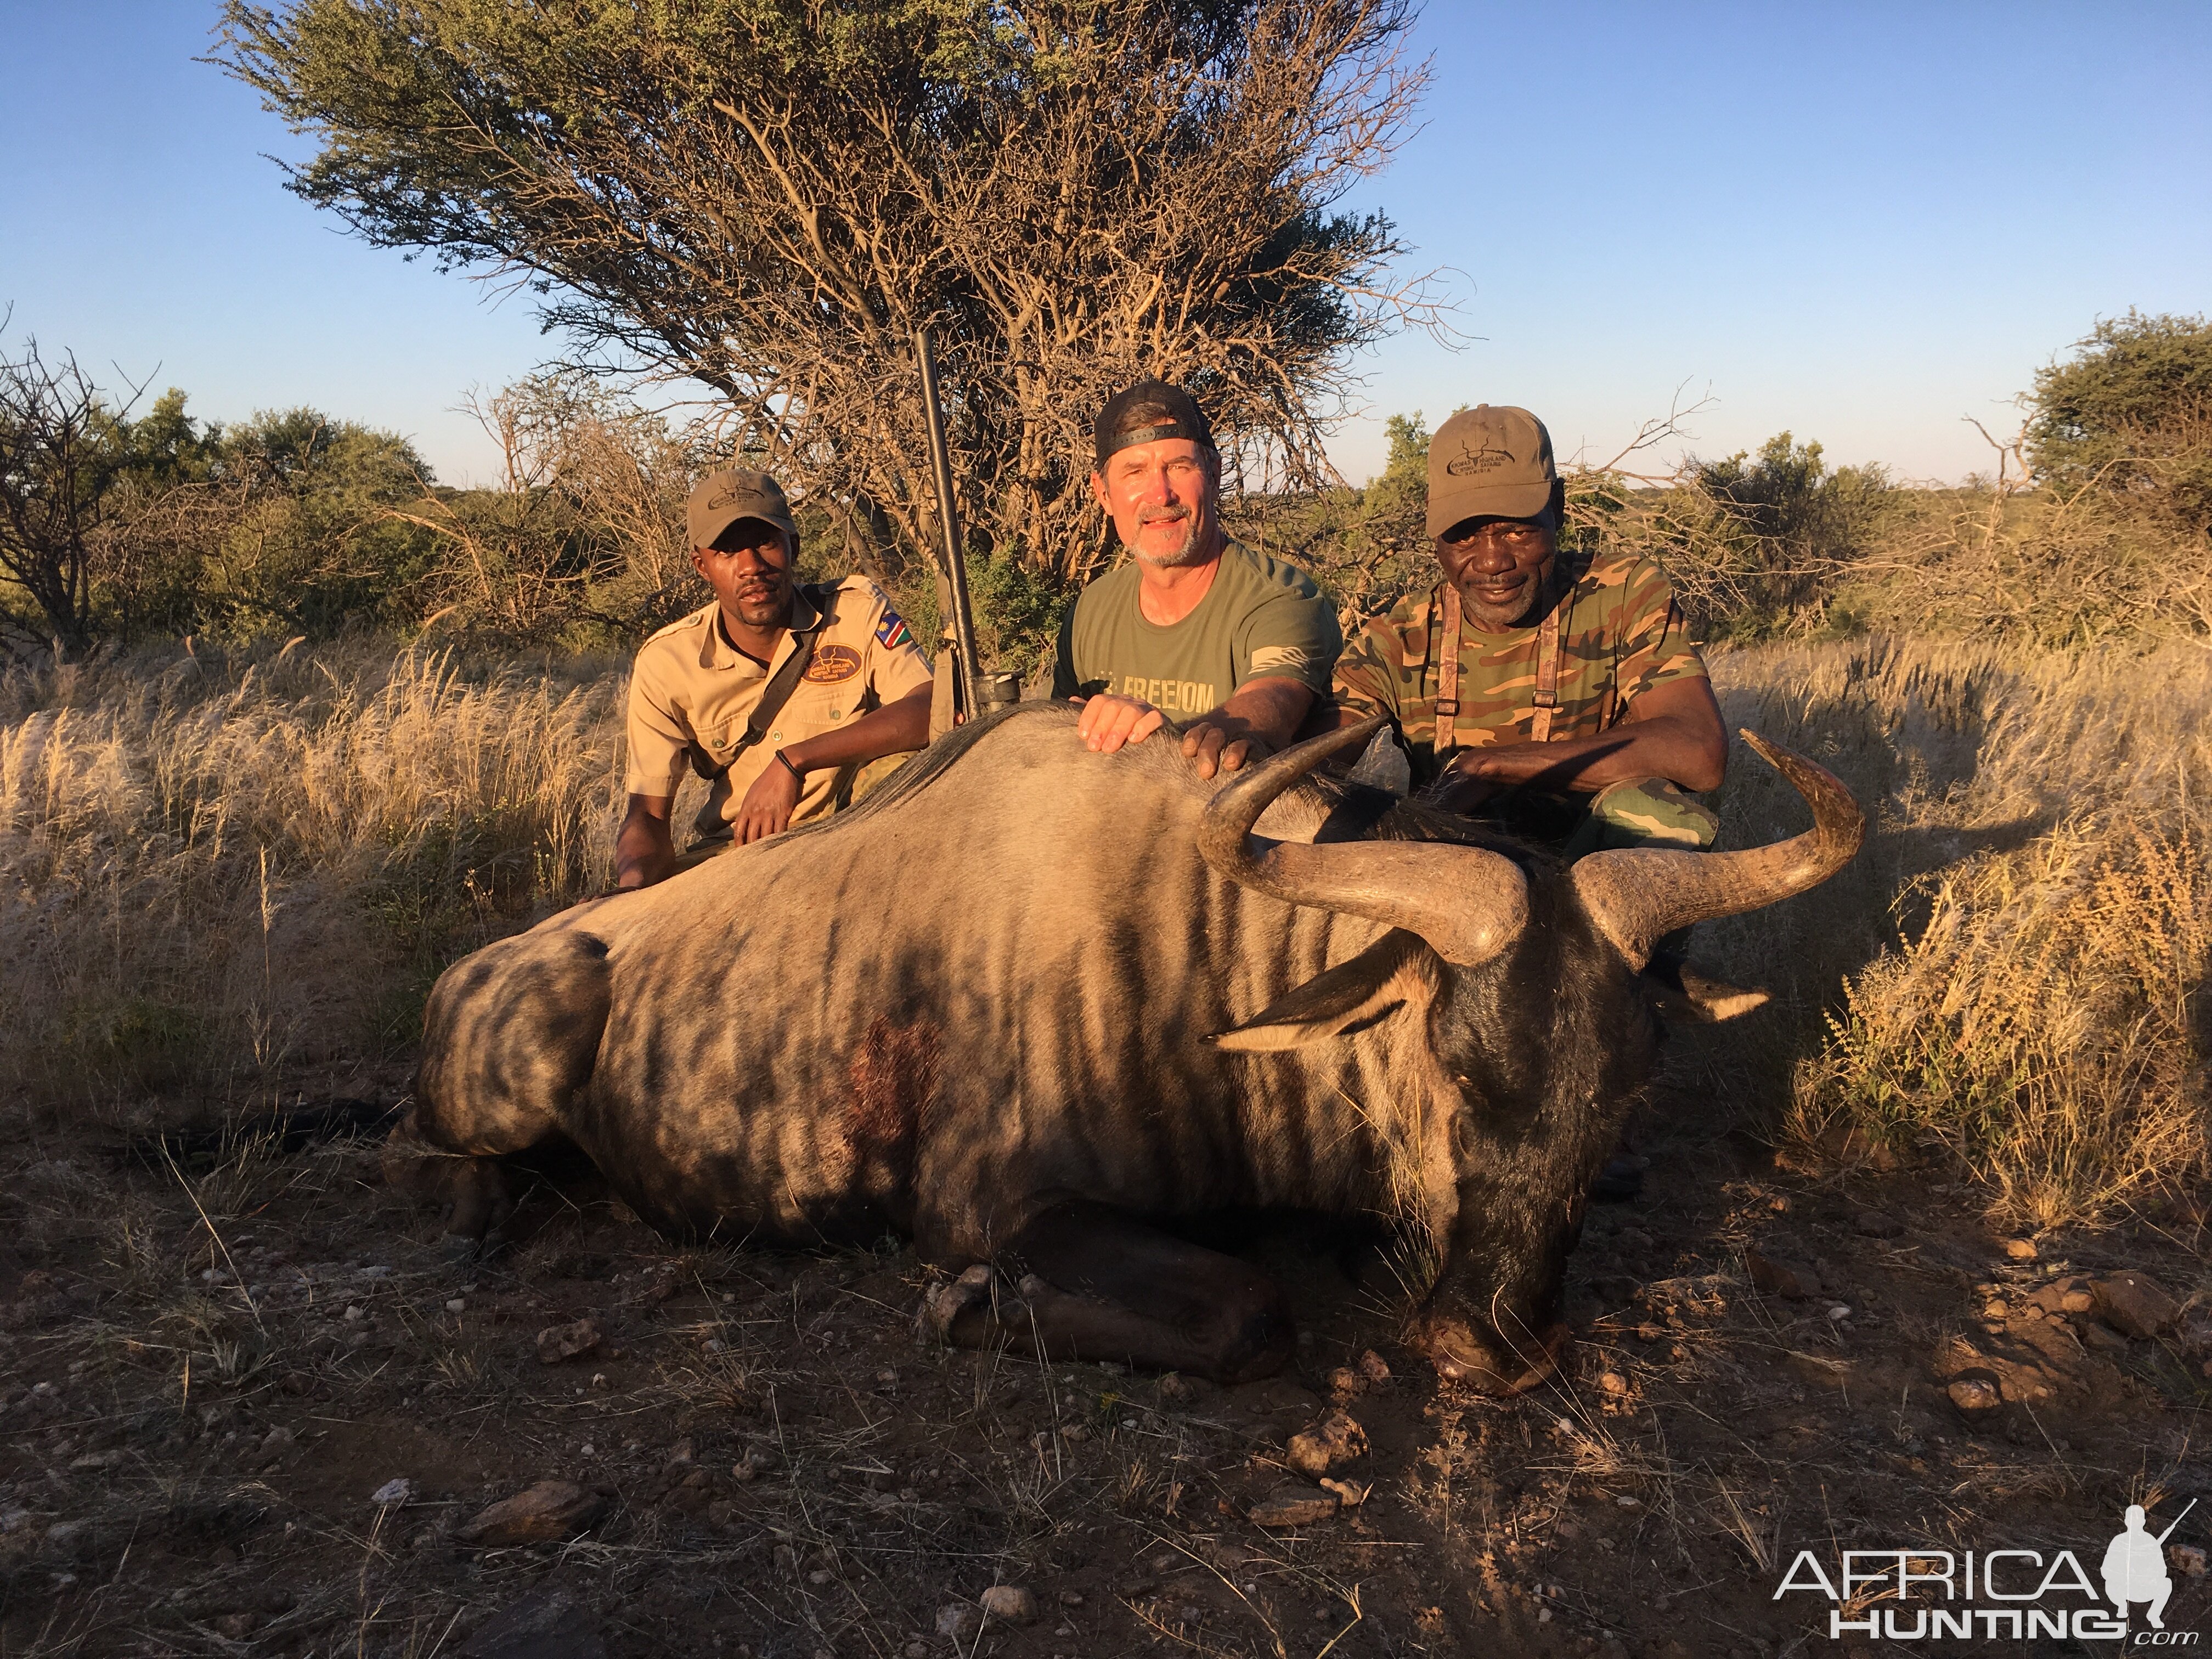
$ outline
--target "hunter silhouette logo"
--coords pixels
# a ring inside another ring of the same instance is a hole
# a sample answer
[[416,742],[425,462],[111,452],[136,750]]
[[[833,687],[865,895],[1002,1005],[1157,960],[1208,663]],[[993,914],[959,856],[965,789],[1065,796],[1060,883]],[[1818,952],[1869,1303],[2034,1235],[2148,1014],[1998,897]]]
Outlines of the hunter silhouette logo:
[[2148,1620],[2154,1630],[2164,1629],[2162,1614],[2172,1588],[2165,1561],[2164,1543],[2197,1501],[2193,1500],[2166,1530],[2154,1537],[2146,1531],[2146,1513],[2142,1505],[2130,1505],[2124,1515],[2124,1530],[2112,1540],[2102,1563],[2101,1574],[2107,1598],[2113,1603],[2118,1618],[2126,1620],[2130,1602],[2150,1602]]
[[2150,1534],[2143,1506],[2129,1506],[2122,1530],[2106,1547],[2100,1565],[2103,1595],[2075,1552],[2005,1548],[1960,1553],[1933,1547],[1841,1551],[1832,1575],[1811,1550],[1800,1551],[1773,1595],[1778,1602],[1793,1592],[1810,1592],[1831,1602],[1827,1635],[1832,1641],[1858,1635],[1899,1644],[1941,1638],[2015,1642],[2045,1638],[2080,1641],[2129,1638],[2130,1604],[2148,1604],[2148,1625],[2128,1641],[2130,1647],[2195,1646],[2199,1632],[2166,1630],[2162,1617],[2172,1589],[2163,1547],[2195,1504],[2194,1498],[2161,1533]]
[[1446,471],[1449,476],[1462,477],[1488,471],[1512,463],[1516,458],[1507,450],[1486,445],[1482,449],[1463,449],[1462,453],[1447,464]]

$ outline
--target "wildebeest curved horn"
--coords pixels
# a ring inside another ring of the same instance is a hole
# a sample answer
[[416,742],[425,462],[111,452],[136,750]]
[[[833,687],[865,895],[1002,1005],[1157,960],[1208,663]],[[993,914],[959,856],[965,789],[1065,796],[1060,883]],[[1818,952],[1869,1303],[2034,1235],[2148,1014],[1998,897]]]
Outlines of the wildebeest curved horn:
[[1269,804],[1329,756],[1364,746],[1383,722],[1377,717],[1308,740],[1245,770],[1209,803],[1198,832],[1200,850],[1211,868],[1242,884],[1290,903],[1355,915],[1415,933],[1448,962],[1467,968],[1494,957],[1517,936],[1528,921],[1528,893],[1523,873],[1509,858],[1485,849],[1437,842],[1358,842],[1316,845],[1271,842],[1249,831]]
[[1864,816],[1845,787],[1825,769],[1747,730],[1739,733],[1755,753],[1786,776],[1814,810],[1814,828],[1789,840],[1758,848],[1720,854],[1657,849],[1618,849],[1588,855],[1572,866],[1569,876],[1585,913],[1634,968],[1641,969],[1663,935],[1694,922],[1750,911],[1808,890],[1832,876],[1856,853],[1864,837]]

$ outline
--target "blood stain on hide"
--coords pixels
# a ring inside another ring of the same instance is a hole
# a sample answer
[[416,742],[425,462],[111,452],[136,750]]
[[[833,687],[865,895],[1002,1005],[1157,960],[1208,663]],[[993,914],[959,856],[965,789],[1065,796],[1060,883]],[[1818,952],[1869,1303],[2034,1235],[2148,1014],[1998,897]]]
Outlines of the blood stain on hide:
[[879,1016],[872,1024],[848,1069],[852,1091],[844,1115],[844,1133],[863,1187],[874,1190],[902,1185],[910,1172],[916,1139],[926,1121],[939,1082],[940,1036],[937,1026],[925,1023],[896,1027]]

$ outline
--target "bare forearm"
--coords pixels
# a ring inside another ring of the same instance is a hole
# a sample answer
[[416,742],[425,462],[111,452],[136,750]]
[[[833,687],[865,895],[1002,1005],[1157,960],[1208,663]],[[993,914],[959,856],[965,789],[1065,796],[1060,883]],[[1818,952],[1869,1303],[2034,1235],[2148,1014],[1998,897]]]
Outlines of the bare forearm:
[[1720,780],[1711,764],[1705,735],[1679,717],[1662,717],[1616,727],[1598,736],[1545,743],[1514,743],[1468,751],[1455,769],[1468,778],[1495,785],[1593,793],[1621,781],[1653,777],[1668,778],[1693,790],[1714,787]]
[[1262,741],[1271,751],[1285,748],[1303,722],[1316,695],[1311,688],[1296,680],[1275,676],[1250,681],[1237,690],[1220,708],[1205,718],[1207,722],[1222,727],[1233,738],[1253,738]]
[[1642,692],[1629,702],[1624,721],[1598,736],[1542,744],[1518,743],[1465,751],[1451,763],[1449,772],[1457,792],[1476,798],[1498,787],[1529,787],[1549,791],[1592,793],[1618,782],[1657,776],[1696,792],[1716,788],[1723,780],[1727,757],[1726,729],[1708,679],[1696,677],[1673,681]]
[[633,795],[617,838],[615,886],[626,889],[652,884],[672,873],[676,860],[668,816],[670,800]]
[[921,749],[927,744],[931,687],[925,686],[846,726],[786,747],[783,751],[802,772],[868,763],[887,755]]

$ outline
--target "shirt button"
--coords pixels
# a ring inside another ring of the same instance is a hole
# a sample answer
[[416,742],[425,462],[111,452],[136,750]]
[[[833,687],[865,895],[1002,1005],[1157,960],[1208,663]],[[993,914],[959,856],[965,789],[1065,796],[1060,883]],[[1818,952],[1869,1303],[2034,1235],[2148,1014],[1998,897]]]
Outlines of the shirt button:
[[780,731],[776,731],[770,733],[771,741],[781,742],[781,734]]

